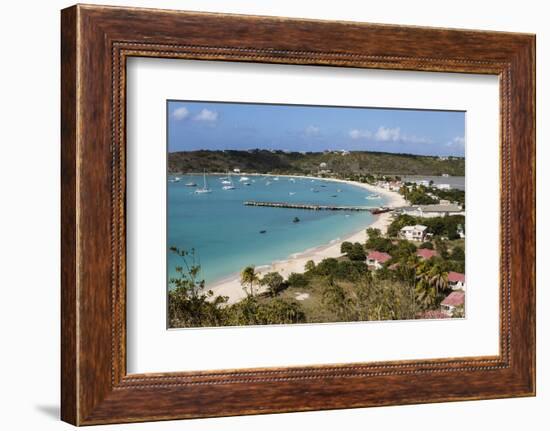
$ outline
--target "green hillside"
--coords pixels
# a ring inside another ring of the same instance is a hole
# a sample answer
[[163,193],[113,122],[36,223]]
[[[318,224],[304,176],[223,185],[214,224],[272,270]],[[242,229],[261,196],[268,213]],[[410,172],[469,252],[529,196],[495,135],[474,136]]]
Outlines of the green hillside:
[[379,174],[390,175],[438,175],[447,174],[455,176],[464,176],[465,168],[465,158],[453,157],[443,160],[436,156],[425,156],[376,152],[352,152],[344,155],[340,152],[306,153],[260,150],[238,151],[231,150],[223,151],[214,151],[200,150],[198,151],[168,153],[168,168],[170,172],[180,172],[185,173],[206,171],[211,172],[224,172],[238,168],[244,172],[272,173],[277,174],[318,174],[321,169],[330,170],[338,176]]

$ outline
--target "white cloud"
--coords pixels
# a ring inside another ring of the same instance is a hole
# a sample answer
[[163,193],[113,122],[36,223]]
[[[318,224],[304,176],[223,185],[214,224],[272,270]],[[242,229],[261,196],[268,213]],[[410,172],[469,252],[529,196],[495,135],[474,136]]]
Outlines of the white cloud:
[[350,138],[354,139],[354,140],[367,138],[371,138],[372,136],[372,132],[368,130],[365,130],[353,129],[349,131],[349,134]]
[[401,135],[400,128],[387,128],[383,126],[380,126],[374,136],[377,141],[383,141],[381,142],[391,141],[395,142],[401,140]]
[[315,136],[320,134],[320,128],[316,126],[312,125],[309,126],[305,128],[305,135],[308,136]]
[[456,136],[456,137],[452,139],[453,140],[447,142],[447,147],[462,148],[464,148],[465,144],[465,138],[461,136]]
[[400,127],[390,128],[381,125],[375,132],[367,129],[353,129],[348,132],[350,138],[355,140],[364,139],[371,139],[377,142],[390,142],[413,143],[429,143],[430,141],[425,138],[412,135],[402,134]]
[[214,111],[204,108],[194,117],[194,120],[197,121],[214,122],[218,120],[218,116],[219,116],[218,112]]
[[172,112],[172,117],[176,120],[183,120],[188,117],[190,113],[188,109],[185,107],[181,107],[176,109]]

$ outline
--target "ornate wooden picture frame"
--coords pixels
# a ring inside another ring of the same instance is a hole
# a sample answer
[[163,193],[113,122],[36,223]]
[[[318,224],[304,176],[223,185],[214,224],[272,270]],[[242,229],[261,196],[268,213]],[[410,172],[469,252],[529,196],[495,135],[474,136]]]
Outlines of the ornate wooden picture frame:
[[[61,45],[62,51],[62,155],[62,347],[61,417],[65,422],[82,425],[406,404],[535,395],[535,36],[522,34],[262,17],[77,5],[62,11]],[[126,374],[126,234],[125,230],[126,156],[126,59],[134,56],[165,58],[301,65],[327,65],[353,68],[470,73],[498,75],[500,84],[501,193],[500,200],[500,355],[492,357],[473,357],[277,368],[145,374]]]

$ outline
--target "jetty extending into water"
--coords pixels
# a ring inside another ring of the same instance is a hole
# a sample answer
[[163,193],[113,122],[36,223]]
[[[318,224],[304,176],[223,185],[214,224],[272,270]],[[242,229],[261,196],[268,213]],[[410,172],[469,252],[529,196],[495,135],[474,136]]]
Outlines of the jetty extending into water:
[[298,203],[282,202],[251,201],[245,201],[242,203],[246,206],[264,207],[309,210],[317,211],[321,210],[330,211],[368,211],[374,214],[378,214],[391,211],[394,209],[387,207],[355,206],[322,205]]

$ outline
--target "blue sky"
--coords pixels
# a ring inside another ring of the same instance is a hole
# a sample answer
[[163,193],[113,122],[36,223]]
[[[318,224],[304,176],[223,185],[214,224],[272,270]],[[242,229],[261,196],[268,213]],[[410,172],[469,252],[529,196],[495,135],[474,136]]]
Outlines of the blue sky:
[[255,148],[300,151],[346,150],[351,151],[378,151],[427,155],[449,155],[464,156],[465,112],[362,108],[323,107],[311,106],[205,102],[168,101],[168,147],[170,152],[204,149],[215,150],[233,149],[242,150]]

